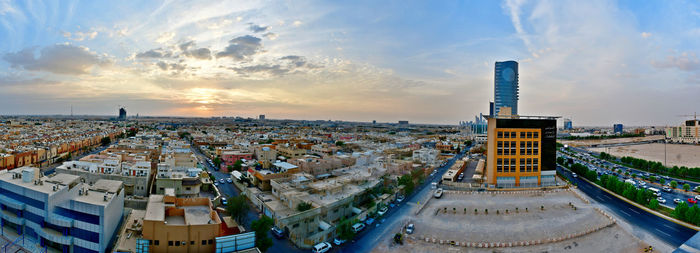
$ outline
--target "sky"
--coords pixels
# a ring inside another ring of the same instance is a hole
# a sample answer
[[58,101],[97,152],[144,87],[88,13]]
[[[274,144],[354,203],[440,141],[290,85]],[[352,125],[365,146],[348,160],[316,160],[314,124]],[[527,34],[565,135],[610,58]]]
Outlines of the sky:
[[456,124],[488,111],[488,102],[493,99],[494,65],[496,61],[515,60],[519,62],[519,114],[524,115],[553,115],[572,119],[574,125],[611,126],[614,122],[629,125],[678,125],[700,107],[700,1],[536,1],[518,0],[496,1],[306,1],[18,1],[0,0],[0,114],[70,114],[71,105],[75,114],[116,115],[120,106],[125,107],[130,115],[155,116],[230,116],[257,117],[260,113],[275,119],[339,120],[391,122],[407,120],[413,123]]

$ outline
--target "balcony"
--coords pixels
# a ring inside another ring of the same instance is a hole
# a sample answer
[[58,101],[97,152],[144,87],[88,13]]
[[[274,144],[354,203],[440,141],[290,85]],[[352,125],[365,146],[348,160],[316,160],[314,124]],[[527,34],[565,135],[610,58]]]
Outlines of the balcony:
[[73,225],[73,219],[68,217],[53,213],[50,213],[46,219],[47,222],[58,226],[65,227],[72,227]]
[[14,209],[21,210],[23,210],[24,209],[26,204],[16,200],[8,197],[4,195],[0,195],[0,203],[4,204],[5,205]]
[[73,240],[73,236],[65,236],[60,232],[50,228],[44,227],[44,228],[34,231],[40,236],[45,239],[59,244],[68,245],[72,245]]
[[25,219],[21,217],[20,217],[15,213],[11,212],[7,210],[2,210],[0,213],[2,217],[2,218],[12,223],[19,225],[24,225]]

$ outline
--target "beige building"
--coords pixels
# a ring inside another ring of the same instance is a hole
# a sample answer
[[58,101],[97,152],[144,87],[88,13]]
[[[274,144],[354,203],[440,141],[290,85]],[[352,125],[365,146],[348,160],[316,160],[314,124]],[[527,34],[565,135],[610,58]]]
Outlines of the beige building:
[[172,190],[165,195],[150,195],[145,216],[143,222],[143,238],[149,241],[149,246],[150,252],[158,253],[165,252],[183,253],[192,252],[215,252],[215,238],[221,235],[221,221],[218,215],[213,209],[211,201],[207,198],[176,198]]
[[288,146],[280,145],[278,146],[277,147],[278,155],[284,156],[285,158],[290,159],[294,159],[299,158],[305,155],[306,155],[306,150]]
[[672,142],[677,143],[687,143],[696,144],[700,143],[700,121],[696,119],[685,121],[683,125],[679,126],[671,127],[666,128],[666,138]]

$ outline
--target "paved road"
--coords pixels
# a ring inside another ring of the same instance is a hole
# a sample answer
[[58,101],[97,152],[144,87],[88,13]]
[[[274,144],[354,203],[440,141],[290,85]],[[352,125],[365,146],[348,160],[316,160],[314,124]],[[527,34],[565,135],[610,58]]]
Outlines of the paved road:
[[417,204],[418,201],[422,201],[434,191],[428,186],[433,182],[438,182],[442,174],[446,172],[449,167],[458,159],[465,155],[462,153],[457,156],[449,160],[446,165],[438,168],[438,172],[434,175],[426,179],[424,184],[417,187],[412,195],[407,197],[400,205],[389,210],[384,219],[386,219],[383,224],[366,229],[358,234],[355,241],[347,244],[335,252],[369,252],[380,243],[389,243],[389,241],[381,242],[380,239],[390,240],[390,234],[396,233],[396,226],[403,223],[408,217],[413,215],[412,210]]
[[606,206],[611,210],[619,217],[634,225],[637,228],[642,229],[656,236],[667,243],[675,247],[678,247],[698,232],[694,230],[667,220],[647,212],[616,197],[592,185],[586,181],[579,178],[573,178],[570,171],[558,165],[557,171],[571,180],[578,185],[579,189],[590,197],[595,201]]
[[[660,203],[660,204],[670,208],[674,208],[678,205],[672,201],[675,199],[679,199],[687,202],[687,198],[694,198],[695,195],[691,195],[683,193],[679,191],[670,191],[672,192],[661,191],[661,196],[667,203]],[[601,172],[606,171],[612,175],[612,171],[597,165],[583,161],[577,158],[569,156],[560,152],[559,151],[558,155],[562,155],[566,158],[570,158],[574,159],[574,162],[586,165],[590,168],[593,168]],[[652,183],[646,180],[646,187],[653,187],[661,190],[663,186],[657,181]],[[623,175],[625,171],[629,170],[629,168],[623,166],[622,169],[623,170],[622,174],[618,175],[618,179],[625,182],[626,178]],[[604,164],[612,167],[615,164],[593,157],[591,159],[604,163]],[[638,183],[643,180],[637,179],[633,180]],[[692,203],[688,203],[689,207],[693,205]]]
[[[288,252],[292,253],[297,252],[308,252],[297,248],[290,242],[284,239],[278,240],[270,233],[267,235],[272,238],[273,244],[268,250],[267,252]],[[212,166],[207,163],[206,156],[191,144],[191,149],[197,156],[200,164],[202,164],[216,178],[217,182],[221,179],[226,179],[231,178],[229,174],[220,171],[216,171],[213,166]],[[238,196],[241,192],[232,184],[226,183],[222,184],[220,182],[217,187],[223,196],[227,198]],[[256,209],[253,205],[250,205],[249,211],[246,215],[246,218],[242,225],[247,231],[251,231],[251,225],[252,221],[257,220],[260,216],[260,211]]]

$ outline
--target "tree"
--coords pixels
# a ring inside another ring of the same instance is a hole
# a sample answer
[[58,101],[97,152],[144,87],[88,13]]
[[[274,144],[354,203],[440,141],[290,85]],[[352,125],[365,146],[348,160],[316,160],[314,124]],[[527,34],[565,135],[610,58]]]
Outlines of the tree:
[[240,224],[245,221],[246,215],[249,209],[249,205],[248,204],[245,196],[239,195],[228,200],[228,205],[225,207],[231,216],[233,218]]
[[255,246],[264,253],[267,249],[272,246],[273,242],[268,236],[268,234],[274,222],[271,218],[263,215],[260,219],[256,220],[251,223],[251,228],[255,233]]
[[659,208],[659,204],[657,199],[652,199],[649,204],[648,207],[654,210],[658,209]]
[[686,184],[683,185],[683,189],[686,191],[689,191],[690,189],[690,185],[686,183]]
[[676,188],[678,185],[678,183],[674,180],[670,182],[671,189],[672,188]]
[[234,163],[233,168],[235,170],[241,170],[243,162],[240,160],[238,160]]
[[310,203],[304,202],[300,202],[297,206],[297,211],[301,212],[309,210],[313,207],[312,206]]
[[665,184],[666,182],[664,178],[660,178],[659,182],[661,183],[659,184]]
[[211,161],[214,163],[215,167],[219,168],[222,162],[221,158],[218,156]]
[[106,146],[110,144],[111,142],[111,138],[108,136],[101,138],[101,144],[102,146]]
[[400,185],[405,185],[405,187],[404,189],[406,194],[410,194],[413,191],[414,187],[414,183],[412,179],[411,175],[407,174],[402,176],[398,179],[399,186]]
[[342,141],[336,141],[335,145],[338,146],[343,146],[346,144]]
[[339,223],[337,230],[338,237],[343,240],[349,240],[355,237],[355,233],[352,228],[352,225],[358,221],[352,220],[342,219]]

